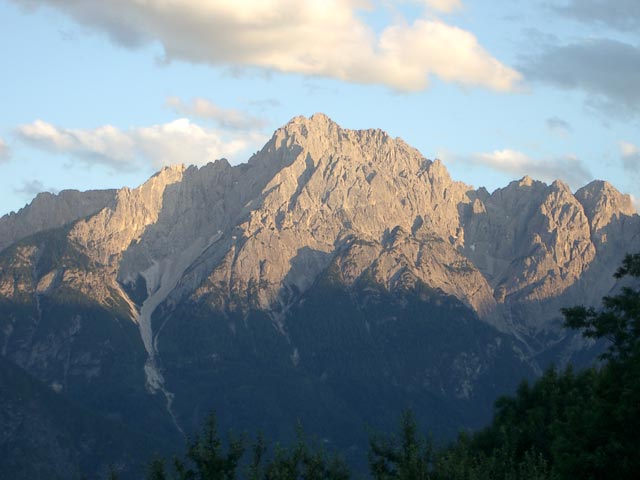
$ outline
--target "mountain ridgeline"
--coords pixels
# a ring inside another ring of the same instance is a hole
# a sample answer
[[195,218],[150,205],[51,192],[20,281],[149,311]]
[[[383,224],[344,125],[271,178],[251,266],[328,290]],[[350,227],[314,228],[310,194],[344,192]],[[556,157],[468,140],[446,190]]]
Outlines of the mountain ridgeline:
[[[419,422],[440,438],[451,438],[458,430],[487,424],[495,397],[514,390],[520,379],[537,377],[549,363],[590,362],[599,347],[562,328],[560,307],[578,304],[597,305],[601,297],[617,288],[613,275],[626,252],[640,250],[640,220],[629,199],[606,182],[594,181],[574,193],[560,180],[548,185],[525,177],[491,193],[452,180],[441,162],[426,160],[417,150],[379,130],[346,130],[319,113],[310,118],[298,117],[276,131],[270,141],[246,163],[232,167],[225,159],[200,167],[169,166],[135,189],[40,196],[21,211],[0,220],[0,354],[57,394],[118,425],[165,442],[182,443],[182,436],[196,431],[211,410],[217,410],[220,426],[262,430],[277,440],[290,438],[296,418],[327,442],[356,451],[366,449],[366,425],[389,430],[399,411],[410,405]],[[69,451],[82,447],[67,441]]]

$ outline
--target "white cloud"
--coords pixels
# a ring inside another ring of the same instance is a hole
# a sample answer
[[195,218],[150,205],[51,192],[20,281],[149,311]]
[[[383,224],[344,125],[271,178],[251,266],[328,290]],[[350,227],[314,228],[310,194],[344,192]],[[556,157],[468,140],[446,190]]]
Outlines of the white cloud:
[[460,159],[464,162],[476,165],[480,165],[518,177],[527,175],[550,183],[559,178],[575,188],[583,185],[592,179],[592,175],[582,161],[574,155],[567,155],[560,157],[540,159],[534,159],[519,151],[507,149],[484,153],[478,153],[466,158]]
[[419,3],[424,3],[426,6],[438,11],[445,13],[449,13],[453,12],[462,8],[462,0],[415,0]]
[[3,163],[7,161],[11,158],[11,151],[7,144],[6,143],[1,137],[0,140],[0,163]]
[[640,172],[640,147],[628,142],[619,142],[620,152],[622,157],[623,165],[624,169],[628,171],[635,172]]
[[213,121],[222,128],[238,129],[261,128],[266,125],[266,121],[261,118],[255,117],[247,113],[234,109],[229,109],[223,108],[204,98],[193,98],[190,103],[186,103],[177,97],[168,97],[166,100],[166,105],[173,109],[177,114],[192,117],[196,117]]
[[137,146],[138,151],[158,165],[176,163],[176,159],[183,163],[190,164],[203,164],[222,157],[228,158],[233,157],[254,144],[262,144],[266,139],[264,135],[253,132],[242,132],[231,134],[224,133],[216,130],[204,128],[185,119],[179,119],[166,124],[136,129],[132,134]]
[[[20,4],[32,6],[47,5],[62,11],[79,23],[107,33],[113,41],[128,47],[134,47],[157,40],[163,46],[166,59],[218,65],[259,67],[283,72],[325,77],[363,84],[383,84],[400,91],[417,91],[427,88],[431,75],[448,82],[480,86],[499,91],[516,90],[522,76],[490,55],[470,32],[448,25],[437,19],[419,19],[411,24],[397,23],[387,26],[379,35],[357,15],[360,8],[374,8],[365,0],[237,0],[232,2],[223,0],[185,0],[177,3],[164,0],[111,0],[107,2],[79,2],[75,0],[20,0]],[[421,0],[440,11],[452,11],[460,2],[454,0]]]
[[262,143],[266,139],[263,135],[251,131],[230,133],[213,129],[204,128],[186,119],[178,119],[165,124],[134,128],[124,131],[110,125],[104,126],[91,130],[61,128],[40,120],[18,127],[17,132],[20,139],[33,146],[50,152],[68,155],[74,159],[88,165],[99,163],[114,169],[135,169],[147,165],[157,168],[165,165],[178,163],[193,164],[203,164],[222,157],[232,157],[249,148]]
[[65,153],[91,161],[100,161],[111,164],[121,164],[126,168],[134,159],[134,151],[135,143],[129,136],[118,129],[110,125],[103,126],[92,130],[70,129],[60,128],[41,120],[37,120],[32,123],[18,127],[17,132],[20,138],[33,146],[55,153]]
[[362,65],[362,71],[384,80],[384,83],[408,90],[420,90],[427,85],[429,75],[433,74],[445,81],[469,85],[481,85],[499,91],[513,90],[520,79],[520,74],[506,67],[486,52],[471,33],[436,20],[416,20],[411,26],[397,25],[386,28],[381,35],[378,47],[381,56],[376,63],[371,61],[368,73],[366,65]]

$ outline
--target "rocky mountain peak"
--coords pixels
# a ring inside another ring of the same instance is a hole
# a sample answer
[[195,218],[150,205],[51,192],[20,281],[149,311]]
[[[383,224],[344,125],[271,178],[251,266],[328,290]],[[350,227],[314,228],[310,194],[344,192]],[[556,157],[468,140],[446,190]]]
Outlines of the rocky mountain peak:
[[[308,118],[303,116],[296,117],[275,132],[269,144],[272,150],[284,149],[295,151],[300,147],[314,158],[337,153],[344,149],[351,149],[356,148],[370,157],[378,149],[387,145],[401,144],[404,148],[411,148],[398,139],[393,139],[385,132],[379,129],[357,130],[344,129],[324,114],[317,113]],[[421,157],[418,151],[414,152]],[[358,160],[355,156],[352,160]]]
[[327,131],[330,129],[340,129],[341,127],[329,117],[325,113],[317,112],[307,118],[303,115],[297,116],[290,120],[283,128],[287,129],[297,125],[303,125],[308,129],[312,131]]
[[[570,288],[591,265],[596,255],[593,231],[604,227],[615,217],[632,214],[631,200],[605,182],[593,182],[573,195],[567,184],[559,180],[549,185],[526,176],[490,193],[452,180],[443,162],[427,160],[419,151],[379,129],[353,130],[343,128],[320,112],[309,117],[298,116],[274,132],[270,141],[245,164],[233,166],[223,159],[199,168],[176,165],[164,168],[138,188],[118,190],[113,201],[88,218],[77,220],[68,237],[102,272],[112,286],[145,284],[156,307],[166,300],[177,304],[185,298],[208,300],[226,308],[258,308],[264,311],[282,310],[296,295],[303,294],[338,255],[346,284],[356,284],[358,277],[374,270],[374,277],[387,286],[404,274],[456,297],[487,319],[501,305],[518,305],[556,296]],[[539,325],[558,313],[554,305],[538,315]],[[349,249],[338,253],[346,238],[352,239]]]
[[560,179],[557,179],[552,182],[551,187],[553,189],[557,191],[561,191],[571,193],[571,190],[568,184]]
[[623,215],[630,216],[635,214],[636,212],[631,199],[629,195],[621,193],[607,181],[596,180],[577,190],[575,196],[582,205],[591,225],[592,230],[596,232],[610,223],[613,218],[618,218]]
[[154,175],[153,174],[152,178],[157,177],[163,178],[170,183],[176,175],[181,176],[187,168],[186,164],[179,163],[177,164],[173,164],[165,166],[159,171]]
[[285,418],[306,408],[316,418],[320,407],[340,417],[339,430],[348,430],[343,421],[362,408],[349,406],[353,398],[386,398],[423,406],[441,418],[444,405],[456,412],[468,402],[492,398],[523,372],[542,371],[547,361],[563,362],[584,345],[559,326],[559,307],[595,301],[615,287],[612,276],[625,252],[640,250],[640,217],[633,215],[630,199],[605,182],[593,182],[574,194],[561,180],[549,185],[527,176],[491,193],[452,180],[443,162],[428,160],[417,150],[381,130],[345,130],[323,114],[295,118],[274,133],[270,141],[245,164],[231,166],[224,158],[201,167],[177,165],[163,169],[138,188],[106,192],[66,192],[40,195],[24,210],[0,219],[0,242],[23,241],[0,254],[0,350],[46,383],[99,410],[165,438],[167,431],[177,434],[213,405],[230,412],[249,407],[236,416],[254,424],[268,417],[255,406],[283,406],[275,421],[279,430]]
[[93,217],[77,222],[69,235],[72,240],[81,247],[86,254],[98,264],[115,266],[119,260],[119,255],[128,248],[131,242],[139,238],[148,226],[156,223],[164,204],[164,193],[168,186],[180,182],[186,169],[183,164],[164,168],[139,187],[134,189],[124,188],[118,190],[114,204],[104,208]]

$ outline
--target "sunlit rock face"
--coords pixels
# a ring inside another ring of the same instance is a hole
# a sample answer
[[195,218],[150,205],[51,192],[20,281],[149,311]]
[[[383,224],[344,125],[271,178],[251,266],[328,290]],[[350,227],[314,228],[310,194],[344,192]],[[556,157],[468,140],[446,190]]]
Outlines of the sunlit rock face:
[[412,405],[420,419],[440,438],[487,421],[496,395],[511,391],[520,379],[537,375],[547,364],[594,357],[586,342],[561,328],[559,307],[580,303],[595,304],[616,285],[612,276],[625,253],[640,249],[640,221],[629,199],[605,182],[593,182],[574,193],[560,180],[548,185],[526,177],[492,193],[452,180],[442,162],[429,160],[406,143],[379,130],[346,130],[322,114],[296,118],[275,132],[270,141],[244,165],[232,166],[224,159],[201,167],[168,166],[136,189],[37,196],[30,206],[0,221],[0,353],[56,391],[101,414],[126,422],[132,429],[179,442],[183,433],[191,433],[211,409],[219,410],[221,425],[262,430],[284,439],[298,417],[323,438],[358,449],[366,445],[364,424],[388,426],[402,408]]
[[0,250],[23,238],[39,232],[60,227],[84,217],[92,215],[111,203],[115,198],[116,190],[98,190],[83,192],[73,190],[65,190],[56,195],[46,192],[38,194],[31,203],[16,213],[11,213],[0,217]]

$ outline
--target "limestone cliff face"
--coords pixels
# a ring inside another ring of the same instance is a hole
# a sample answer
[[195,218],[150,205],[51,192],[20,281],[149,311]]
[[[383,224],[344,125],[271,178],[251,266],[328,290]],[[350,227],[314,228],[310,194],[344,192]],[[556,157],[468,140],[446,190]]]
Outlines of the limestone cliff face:
[[112,202],[116,194],[116,190],[109,190],[80,192],[75,190],[65,190],[56,195],[46,192],[38,194],[31,203],[16,213],[10,213],[0,218],[0,250],[23,238],[39,232],[56,228],[94,214]]
[[[154,309],[166,301],[174,305],[185,299],[205,300],[221,309],[259,309],[279,315],[295,297],[307,290],[338,253],[344,257],[344,280],[352,284],[361,274],[375,270],[376,279],[388,286],[398,279],[412,277],[463,301],[482,317],[504,329],[518,328],[524,332],[545,329],[549,321],[558,317],[558,303],[577,301],[586,289],[597,298],[613,286],[610,277],[623,253],[638,247],[638,216],[634,214],[630,199],[605,182],[593,182],[573,194],[561,180],[548,185],[526,177],[492,193],[453,181],[440,161],[429,161],[406,143],[379,130],[346,130],[321,114],[296,118],[275,132],[269,143],[245,164],[232,167],[224,159],[201,168],[178,166],[164,169],[139,188],[82,195],[82,207],[72,207],[71,193],[61,194],[50,208],[56,212],[47,225],[32,219],[46,216],[41,195],[19,216],[31,219],[10,235],[0,236],[0,242],[11,243],[23,233],[58,225],[65,220],[93,210],[112,199],[96,213],[76,222],[66,235],[70,244],[89,260],[89,267],[45,271],[32,281],[45,293],[63,283],[105,302],[122,301],[129,304],[133,317],[154,292]],[[132,298],[121,289],[143,288],[138,298]],[[10,287],[5,278],[2,291],[27,288],[21,284]]]
[[[559,316],[558,306],[579,302],[586,287],[595,303],[612,285],[611,275],[624,252],[638,247],[638,220],[628,199],[607,184],[594,182],[574,195],[561,180],[548,185],[526,177],[492,193],[452,181],[441,162],[427,160],[416,150],[378,130],[354,131],[343,129],[322,114],[310,118],[298,117],[276,132],[270,142],[250,161],[243,175],[251,176],[257,165],[278,166],[272,178],[264,184],[258,195],[246,203],[235,221],[218,223],[224,236],[209,253],[210,261],[204,261],[181,282],[194,300],[205,298],[220,308],[257,308],[272,312],[285,309],[291,298],[307,289],[350,237],[361,241],[357,252],[348,250],[349,279],[353,282],[376,262],[378,279],[386,285],[402,271],[463,301],[491,323],[534,335]],[[602,246],[607,242],[607,232],[615,237],[617,247]]]
[[98,265],[103,266],[110,266],[116,269],[121,255],[128,247],[142,235],[147,227],[156,223],[164,202],[164,192],[168,185],[180,181],[185,167],[180,165],[164,169],[149,180],[139,188],[132,190],[125,188],[118,191],[113,205],[102,209],[98,213],[87,219],[77,222],[69,234],[69,240]]
[[[327,401],[327,415],[339,411],[343,418],[361,418],[353,399],[389,398],[389,413],[403,399],[425,406],[424,411],[447,411],[452,420],[441,429],[471,425],[482,416],[459,416],[476,399],[488,417],[494,397],[550,361],[563,362],[585,344],[573,341],[559,323],[559,307],[582,303],[595,304],[616,285],[612,276],[625,253],[640,250],[640,217],[634,213],[630,200],[605,182],[593,182],[574,193],[561,180],[549,185],[525,177],[491,193],[452,180],[442,162],[429,160],[406,143],[379,130],[345,130],[322,114],[296,118],[276,131],[268,143],[245,164],[233,166],[223,159],[202,167],[167,167],[136,189],[40,196],[18,214],[0,219],[0,352],[51,388],[59,390],[114,418],[124,418],[141,430],[176,436],[218,400],[222,409],[257,403],[241,395],[250,377],[253,395],[260,396],[281,425],[298,408],[316,414],[318,397]],[[362,414],[363,422],[377,417],[375,401]],[[237,415],[250,420],[256,412],[246,409]]]
[[578,190],[575,195],[577,199],[583,207],[590,224],[592,232],[596,233],[604,228],[616,220],[626,216],[631,217],[636,213],[629,195],[624,195],[619,192],[610,184],[604,181],[594,181]]
[[[278,131],[264,149],[251,160],[250,167],[259,163],[270,164],[287,155],[291,158],[262,189],[258,198],[246,205],[244,214],[226,242],[220,242],[227,251],[208,278],[208,283],[197,289],[196,298],[208,292],[216,296],[210,300],[221,305],[231,298],[243,298],[250,291],[255,306],[267,310],[282,306],[293,292],[304,292],[328,264],[334,252],[347,237],[354,237],[376,246],[370,254],[376,259],[391,247],[387,245],[392,231],[403,231],[407,242],[401,242],[404,259],[385,263],[390,271],[379,272],[386,282],[402,268],[407,268],[423,279],[460,298],[480,312],[489,312],[494,303],[489,286],[472,264],[463,275],[443,266],[467,263],[456,247],[462,242],[458,216],[459,204],[468,202],[466,185],[451,180],[440,162],[431,162],[401,140],[392,138],[380,130],[352,131],[341,128],[323,115],[316,115],[309,119],[298,117]],[[372,260],[358,257],[351,261],[361,273],[369,266]]]
[[[481,271],[492,287],[496,301],[504,306],[503,310],[511,323],[511,327],[526,335],[535,335],[538,331],[547,329],[549,321],[559,317],[560,306],[583,300],[563,297],[566,291],[574,286],[590,267],[596,255],[596,249],[592,241],[589,221],[581,205],[564,183],[557,181],[549,186],[526,177],[521,180],[482,198],[477,198],[467,211],[467,215],[464,221],[465,239],[464,253]],[[564,298],[559,304],[551,299]]]

